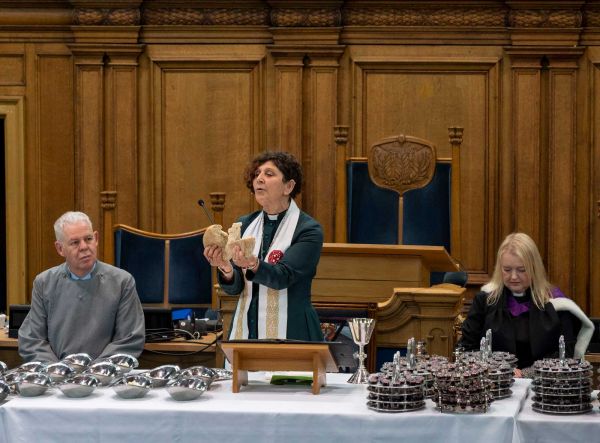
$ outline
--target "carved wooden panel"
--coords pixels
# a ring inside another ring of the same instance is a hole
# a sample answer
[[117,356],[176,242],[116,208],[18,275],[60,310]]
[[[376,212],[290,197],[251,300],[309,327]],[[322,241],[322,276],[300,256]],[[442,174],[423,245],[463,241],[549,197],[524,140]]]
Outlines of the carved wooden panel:
[[112,152],[106,157],[107,167],[105,189],[118,192],[115,209],[115,220],[133,226],[138,226],[138,178],[137,151],[138,147],[137,128],[137,70],[135,66],[109,66],[107,72],[109,87],[111,91],[107,107],[110,111],[107,132],[106,149]]
[[[254,198],[243,182],[243,172],[250,159],[259,151],[261,111],[261,66],[260,59],[236,62],[231,60],[180,62],[161,61],[154,64],[153,94],[155,98],[153,144],[153,177],[146,177],[154,188],[155,220],[157,230],[170,233],[185,232],[210,224],[196,202],[201,198],[210,203],[209,193],[219,191],[227,194],[224,215],[224,223],[227,227],[241,215],[252,210]],[[142,189],[141,198],[146,198]]]
[[454,344],[453,322],[458,312],[460,301],[465,290],[455,285],[439,285],[428,288],[396,288],[391,298],[384,302],[379,302],[377,314],[378,322],[376,329],[378,346],[387,347],[396,347],[405,346],[409,338],[426,341],[428,353],[433,354],[451,356]]
[[547,214],[548,226],[546,235],[548,251],[547,270],[555,284],[568,294],[581,306],[585,306],[585,293],[573,291],[573,273],[575,266],[575,238],[576,222],[575,201],[573,197],[576,193],[575,163],[576,149],[576,126],[578,114],[576,103],[576,71],[572,69],[564,70],[555,70],[551,69],[549,82],[550,94],[549,112],[550,118],[548,164],[548,216]]
[[268,147],[275,150],[284,150],[294,154],[300,161],[302,158],[302,60],[297,58],[280,60],[275,63],[275,82],[274,107],[272,111],[273,122],[275,131],[272,138],[270,138]]
[[104,71],[102,54],[76,55],[76,92],[78,99],[75,105],[76,127],[75,150],[75,177],[76,207],[89,215],[92,220],[98,225],[101,219],[99,195],[103,189],[103,180],[104,162],[103,155],[104,133]]
[[[583,199],[578,203],[573,197],[577,194],[578,168],[577,140],[580,109],[577,96],[577,75],[580,52],[567,50],[550,52],[546,56],[541,51],[513,50],[511,54],[513,114],[511,122],[512,154],[502,165],[505,171],[501,202],[502,214],[511,214],[505,218],[503,235],[513,231],[524,231],[533,237],[546,264],[550,280],[581,305],[585,307],[587,286],[577,269],[582,257],[586,254],[587,246],[578,239],[578,233],[588,228],[581,218]],[[580,193],[586,188],[579,188]]]
[[331,203],[335,201],[335,174],[333,174],[335,162],[335,145],[332,134],[332,128],[337,122],[337,61],[312,61],[312,67],[309,71],[309,81],[306,93],[308,97],[309,107],[309,116],[306,122],[304,149],[302,156],[302,163],[306,179],[302,198],[304,209],[320,222],[324,231],[325,242],[333,242],[334,230],[334,212]]
[[25,157],[25,139],[24,96],[0,96],[0,123],[3,129],[4,180],[4,209],[5,220],[3,225],[5,230],[5,247],[3,260],[5,267],[5,300],[7,305],[26,302],[27,295],[23,290],[27,287],[26,276],[26,237],[25,214],[26,208],[24,183],[26,174]]
[[3,66],[0,70],[0,85],[25,85],[25,57],[23,53],[15,54],[9,54],[0,54],[0,66]]
[[543,211],[540,206],[542,202],[541,196],[542,188],[539,184],[544,177],[541,176],[540,154],[540,74],[539,70],[525,67],[516,67],[513,76],[513,101],[511,118],[513,131],[512,142],[512,165],[504,165],[504,167],[512,168],[514,180],[506,189],[509,194],[505,196],[505,200],[512,202],[512,211],[505,207],[514,218],[513,225],[516,229],[527,233],[537,240],[540,236],[540,221]]
[[[600,317],[600,272],[597,272],[600,268],[600,234],[600,100],[596,99],[592,104],[591,139],[591,199],[591,207],[588,211],[591,220],[590,235],[589,240],[591,261],[587,277],[589,280],[589,295],[588,302],[590,315],[596,317]],[[590,55],[592,81],[590,87],[590,97],[600,97],[600,48],[594,48]]]

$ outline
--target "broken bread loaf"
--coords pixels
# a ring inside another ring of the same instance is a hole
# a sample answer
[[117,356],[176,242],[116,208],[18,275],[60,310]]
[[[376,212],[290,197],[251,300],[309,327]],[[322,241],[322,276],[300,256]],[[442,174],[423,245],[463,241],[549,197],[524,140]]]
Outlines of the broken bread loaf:
[[239,246],[245,257],[249,258],[253,255],[253,251],[255,243],[255,237],[241,238],[241,223],[235,223],[228,229],[228,233],[226,233],[222,230],[222,226],[217,224],[209,226],[206,230],[203,239],[204,248],[211,245],[217,245],[223,249],[223,258],[226,260],[231,260],[234,246]]
[[252,256],[253,251],[255,243],[255,237],[241,238],[241,223],[237,222],[232,224],[231,228],[228,229],[228,238],[227,243],[224,250],[223,257],[226,260],[230,260],[233,255],[233,249],[235,245],[239,246],[244,256],[244,257],[248,258]]
[[224,249],[228,241],[228,234],[223,231],[221,225],[215,224],[208,227],[205,232],[203,238],[203,243],[204,247],[212,245],[216,245]]

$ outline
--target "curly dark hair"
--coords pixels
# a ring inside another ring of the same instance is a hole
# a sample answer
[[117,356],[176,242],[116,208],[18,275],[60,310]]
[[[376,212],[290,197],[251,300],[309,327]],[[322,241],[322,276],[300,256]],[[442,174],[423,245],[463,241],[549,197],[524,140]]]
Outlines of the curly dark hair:
[[277,151],[265,151],[254,158],[247,167],[244,174],[244,179],[247,187],[254,194],[253,181],[257,168],[271,160],[275,166],[281,171],[284,177],[284,182],[287,182],[294,179],[295,185],[290,194],[290,198],[294,198],[297,194],[301,192],[302,184],[302,167],[296,158],[291,154],[287,152]]

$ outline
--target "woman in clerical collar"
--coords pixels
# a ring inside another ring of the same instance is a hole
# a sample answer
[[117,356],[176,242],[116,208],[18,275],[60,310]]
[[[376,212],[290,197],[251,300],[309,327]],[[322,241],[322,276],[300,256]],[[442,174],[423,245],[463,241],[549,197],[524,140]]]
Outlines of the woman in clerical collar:
[[319,319],[311,303],[311,286],[320,256],[323,242],[323,232],[319,223],[299,208],[293,199],[302,189],[302,168],[294,156],[288,153],[267,151],[257,156],[249,165],[245,173],[246,184],[262,209],[240,218],[242,238],[256,238],[253,254],[246,256],[240,247],[234,246],[232,260],[225,260],[223,256],[224,249],[215,245],[206,246],[204,254],[212,266],[217,266],[220,286],[227,294],[241,294],[234,317],[230,335],[230,339],[292,339],[310,341],[323,341]]
[[518,360],[515,376],[521,376],[521,369],[531,367],[536,360],[557,355],[560,335],[565,337],[567,356],[584,353],[588,343],[576,343],[577,334],[574,328],[590,321],[583,312],[557,288],[548,281],[543,263],[536,244],[526,233],[512,233],[506,237],[498,249],[496,263],[492,278],[474,298],[469,314],[462,326],[462,337],[459,345],[466,350],[477,350],[488,329],[492,330],[492,351],[503,351],[515,354]]

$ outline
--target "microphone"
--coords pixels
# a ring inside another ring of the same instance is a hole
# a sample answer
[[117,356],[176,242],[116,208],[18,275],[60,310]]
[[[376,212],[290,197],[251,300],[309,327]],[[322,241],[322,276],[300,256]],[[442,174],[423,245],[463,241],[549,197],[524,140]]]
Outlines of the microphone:
[[212,224],[214,225],[215,224],[214,220],[207,209],[206,208],[205,203],[203,199],[199,199],[197,202],[199,206],[201,206],[204,211],[204,212],[211,223]]

